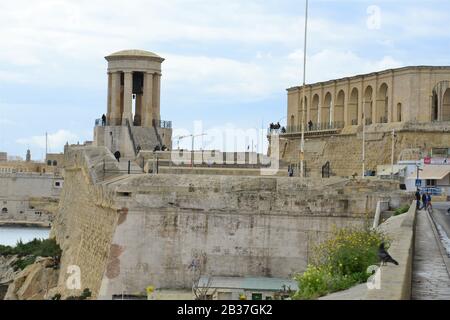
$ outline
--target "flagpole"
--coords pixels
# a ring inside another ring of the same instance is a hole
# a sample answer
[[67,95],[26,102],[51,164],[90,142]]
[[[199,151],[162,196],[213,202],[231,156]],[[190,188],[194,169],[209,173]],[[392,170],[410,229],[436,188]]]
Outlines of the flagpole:
[[305,109],[306,103],[305,99],[306,73],[307,53],[306,55],[307,49],[307,38],[308,16],[308,0],[306,0],[305,17],[305,21],[304,48],[303,53],[304,57],[303,64],[303,80],[302,93],[301,91],[302,96],[301,98],[303,102],[302,104],[302,108],[301,131],[301,136],[300,157],[300,176],[303,177],[305,176],[304,171],[304,155],[305,133]]

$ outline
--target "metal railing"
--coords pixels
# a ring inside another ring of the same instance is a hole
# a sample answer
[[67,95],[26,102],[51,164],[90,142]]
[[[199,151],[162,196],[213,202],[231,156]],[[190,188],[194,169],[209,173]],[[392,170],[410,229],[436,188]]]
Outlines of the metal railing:
[[[318,123],[306,124],[305,127],[305,133],[312,132],[316,132],[342,129],[345,125],[346,124],[342,121],[336,121],[338,122],[324,123]],[[268,133],[269,135],[273,133],[284,134],[292,134],[301,133],[303,127],[299,126],[289,126],[286,128],[283,127],[279,129],[268,129]]]
[[160,128],[164,128],[171,129],[172,127],[172,121],[160,120],[155,120],[155,118],[152,122],[152,125],[155,127]]
[[132,143],[133,150],[135,154],[136,156],[138,152],[137,147],[135,142],[134,137],[129,120],[127,119],[126,118],[126,123],[128,130],[129,135]]

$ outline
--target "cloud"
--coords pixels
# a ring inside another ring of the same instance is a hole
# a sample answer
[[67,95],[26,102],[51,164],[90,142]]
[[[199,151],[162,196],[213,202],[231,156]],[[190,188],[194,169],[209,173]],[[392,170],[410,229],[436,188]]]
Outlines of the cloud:
[[[403,63],[390,56],[384,56],[378,59],[368,59],[360,56],[349,50],[340,51],[342,50],[325,49],[307,57],[307,75],[308,83],[312,83],[372,72],[395,68],[403,66]],[[303,72],[302,64],[303,60],[303,50],[296,50],[288,55],[287,60],[290,61],[290,65],[286,64],[283,69],[282,74],[283,79],[293,85],[297,85],[301,83],[300,79]],[[298,66],[296,71],[293,67],[294,64]]]
[[[62,150],[66,142],[72,143],[76,143],[79,141],[79,137],[76,134],[66,130],[62,129],[52,134],[48,134],[48,145],[49,151]],[[46,138],[45,134],[40,136],[34,136],[27,138],[16,139],[16,143],[24,145],[31,147],[36,147],[42,149],[46,148]]]

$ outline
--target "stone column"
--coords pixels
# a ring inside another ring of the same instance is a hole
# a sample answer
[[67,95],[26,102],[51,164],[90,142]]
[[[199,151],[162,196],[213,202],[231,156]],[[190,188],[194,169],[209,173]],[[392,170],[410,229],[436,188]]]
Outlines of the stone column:
[[123,106],[122,125],[126,125],[127,118],[130,124],[131,126],[133,122],[132,117],[132,87],[133,83],[132,74],[131,72],[124,72],[124,93]]
[[121,90],[120,86],[121,86],[120,82],[121,74],[118,72],[116,72],[111,74],[111,108],[110,125],[120,125],[121,121],[120,106],[120,95],[121,97],[120,90]]
[[156,121],[160,120],[160,90],[161,74],[159,73],[155,73],[153,77],[153,109],[152,111],[153,115],[153,119]]
[[107,115],[106,113],[107,121],[107,125],[110,125],[111,122],[112,106],[111,98],[112,94],[112,75],[109,71],[108,74],[108,80],[107,99]]
[[344,92],[344,126],[352,125],[351,120],[352,119],[348,119],[348,113],[349,103],[351,96],[350,80],[347,80],[346,90]]
[[153,113],[152,111],[153,107],[153,74],[148,73],[144,73],[144,87],[143,91],[142,112],[142,116],[141,125],[145,127],[151,127],[152,125]]

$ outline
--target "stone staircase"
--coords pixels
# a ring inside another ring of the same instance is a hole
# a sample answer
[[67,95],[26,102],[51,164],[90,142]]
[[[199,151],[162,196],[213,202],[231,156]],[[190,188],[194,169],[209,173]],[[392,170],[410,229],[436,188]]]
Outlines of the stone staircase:
[[155,133],[156,130],[154,128],[138,127],[131,127],[131,130],[137,150],[140,146],[140,150],[146,150],[153,151],[157,145],[161,147],[161,143],[158,138],[158,137]]

